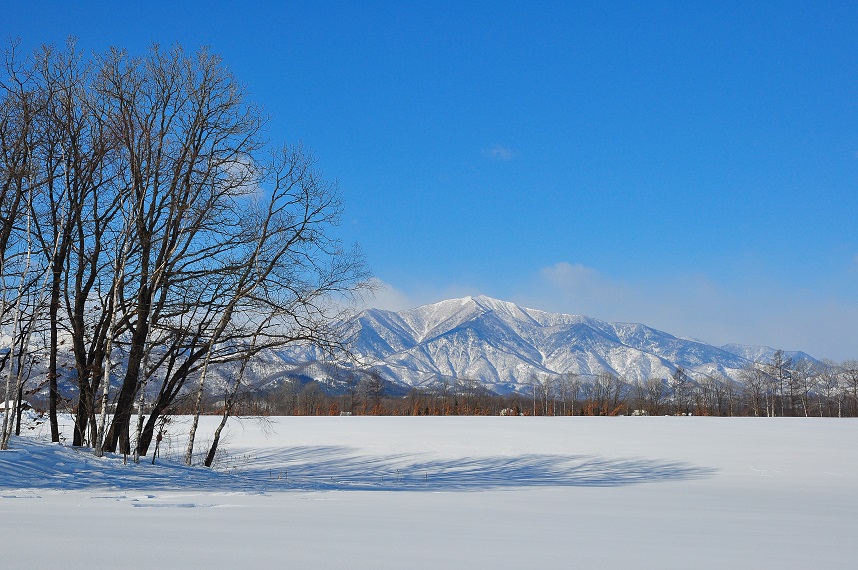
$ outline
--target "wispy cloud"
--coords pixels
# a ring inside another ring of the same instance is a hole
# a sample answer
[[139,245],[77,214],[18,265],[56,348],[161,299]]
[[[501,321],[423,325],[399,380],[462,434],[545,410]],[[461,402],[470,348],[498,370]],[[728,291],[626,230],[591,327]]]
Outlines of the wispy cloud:
[[483,151],[483,155],[491,160],[507,162],[515,158],[516,154],[514,150],[504,146],[497,144]]
[[773,280],[743,277],[734,282],[724,282],[700,273],[665,274],[653,279],[624,280],[611,277],[592,267],[563,261],[542,268],[513,285],[504,286],[504,292],[484,291],[465,285],[436,286],[424,285],[416,289],[400,288],[379,280],[375,298],[366,299],[366,305],[389,310],[402,310],[446,299],[484,293],[518,303],[523,306],[547,311],[586,315],[611,322],[639,322],[678,336],[692,337],[716,345],[735,343],[770,346],[787,350],[803,350],[819,358],[842,360],[858,357],[858,348],[853,341],[858,335],[858,301],[806,290],[791,289]]
[[394,311],[399,311],[437,302],[442,300],[480,294],[480,290],[469,286],[449,285],[439,288],[427,285],[414,290],[406,291],[378,278],[373,278],[373,291],[363,297],[362,308],[375,308]]
[[374,277],[372,280],[373,289],[372,293],[365,295],[361,308],[367,308],[371,307],[385,310],[398,311],[414,307],[413,301],[407,294],[388,283]]
[[541,269],[512,300],[534,308],[561,312],[582,314],[606,320],[640,322],[679,336],[694,337],[716,345],[731,342],[766,345],[789,350],[803,350],[821,358],[845,359],[858,357],[854,341],[858,334],[858,303],[805,291],[786,289],[775,283],[745,281],[731,284],[721,283],[703,274],[666,275],[656,281],[623,281],[611,278],[590,267],[566,262],[560,262]]

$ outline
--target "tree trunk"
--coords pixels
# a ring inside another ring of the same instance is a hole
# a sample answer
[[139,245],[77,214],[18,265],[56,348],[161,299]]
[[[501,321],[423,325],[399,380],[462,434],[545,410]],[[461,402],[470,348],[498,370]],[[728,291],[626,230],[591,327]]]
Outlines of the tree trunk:
[[[18,340],[17,338],[20,320],[21,304],[24,293],[24,289],[30,265],[31,244],[30,237],[31,239],[30,228],[31,219],[28,215],[26,228],[27,234],[27,241],[26,262],[20,277],[20,279],[15,306],[12,327],[12,339],[10,344],[9,367],[6,377],[6,383],[4,395],[4,405],[8,407],[10,392],[10,388],[15,363],[14,352]],[[5,414],[3,419],[2,432],[0,432],[0,450],[7,450],[13,424],[12,410],[5,409]],[[17,377],[17,383],[20,384],[20,368]],[[32,204],[32,193],[29,200]],[[23,343],[23,347],[28,346]]]
[[83,446],[87,441],[87,431],[90,424],[91,417],[94,412],[92,407],[94,400],[91,382],[87,376],[88,372],[79,370],[79,379],[78,383],[79,389],[79,396],[75,419],[72,445],[75,447]]
[[135,441],[134,454],[133,458],[135,463],[139,463],[140,453],[140,448],[139,444],[144,423],[145,416],[143,411],[145,403],[145,392],[147,381],[146,373],[149,366],[148,359],[145,359],[143,367],[144,378],[139,387],[139,395],[137,407],[137,423],[135,431]]
[[185,464],[189,466],[192,464],[194,443],[195,436],[198,425],[206,376],[213,344],[209,344],[207,355],[200,374],[200,380],[195,405],[195,412],[191,428],[189,434],[188,444],[185,457]]
[[117,401],[113,421],[104,442],[104,451],[115,452],[118,444],[121,453],[126,455],[131,453],[130,444],[130,420],[132,413],[133,403],[137,392],[139,381],[139,375],[144,354],[144,345],[148,335],[148,328],[147,323],[138,321],[138,326],[132,337],[132,345],[128,360],[128,365],[125,377]]
[[137,441],[137,453],[141,456],[146,456],[154,436],[155,430],[158,420],[163,414],[167,406],[163,404],[159,398],[152,404],[152,408]]
[[[249,358],[245,358],[242,362],[234,385],[226,400],[222,417],[219,425],[215,431],[212,444],[206,457],[204,464],[207,467],[211,467],[214,461],[221,433],[228,419],[235,404],[237,395],[242,384]],[[256,345],[257,336],[254,334],[251,347]]]
[[204,465],[207,467],[211,467],[214,461],[222,430],[227,422],[229,415],[229,411],[225,410],[220,423],[214,433],[212,444],[205,459]]
[[60,303],[60,288],[59,277],[56,266],[53,270],[53,279],[51,291],[51,299],[49,307],[50,337],[48,378],[49,382],[49,419],[51,434],[51,442],[59,442],[59,433],[57,413],[58,399],[58,384],[57,380],[58,370],[57,356],[58,348],[58,311]]
[[16,414],[17,418],[16,420],[15,435],[20,436],[21,419],[23,410],[22,405],[23,387],[23,383],[19,383],[19,386],[16,399]]

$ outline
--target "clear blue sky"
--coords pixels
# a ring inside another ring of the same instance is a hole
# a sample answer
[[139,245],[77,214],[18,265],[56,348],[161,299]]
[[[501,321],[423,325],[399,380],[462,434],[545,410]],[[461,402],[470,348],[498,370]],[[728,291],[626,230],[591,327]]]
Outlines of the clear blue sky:
[[150,43],[212,46],[272,116],[271,141],[303,142],[313,150],[325,175],[338,180],[346,202],[343,237],[360,242],[376,277],[387,285],[374,304],[397,309],[455,295],[481,293],[544,309],[586,314],[609,320],[636,321],[713,343],[738,342],[804,350],[821,357],[858,359],[858,4],[851,2],[626,2],[528,3],[208,2],[6,2],[0,24],[2,39],[19,36],[28,47],[77,35],[81,47],[98,51],[115,44],[141,54]]

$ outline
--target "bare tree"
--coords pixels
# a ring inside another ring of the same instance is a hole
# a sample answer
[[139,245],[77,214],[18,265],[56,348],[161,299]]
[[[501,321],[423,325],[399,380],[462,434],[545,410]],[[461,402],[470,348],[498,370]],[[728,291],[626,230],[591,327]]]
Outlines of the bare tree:
[[858,417],[858,360],[846,360],[841,365],[841,369],[843,373],[844,383],[844,388],[851,396],[851,417]]
[[121,196],[114,185],[117,169],[122,167],[113,160],[111,134],[109,128],[109,102],[98,94],[95,84],[98,79],[98,66],[78,52],[72,39],[62,51],[46,45],[36,55],[38,79],[46,98],[45,110],[40,116],[41,144],[38,155],[44,174],[45,189],[39,206],[38,235],[43,253],[51,275],[49,311],[50,338],[48,375],[53,393],[57,378],[58,337],[61,325],[60,305],[65,307],[65,328],[70,337],[79,392],[72,445],[83,445],[88,431],[92,442],[95,438],[95,397],[101,377],[97,372],[101,367],[109,330],[105,325],[114,310],[105,300],[102,280],[111,264],[110,245]]
[[753,416],[769,415],[769,410],[767,392],[770,381],[770,376],[765,370],[763,366],[751,361],[740,373],[743,383],[744,389],[750,404]]
[[815,382],[815,376],[817,372],[811,362],[805,359],[799,359],[794,363],[790,376],[790,392],[797,395],[801,409],[801,413],[807,418],[810,414],[810,408],[812,393]]
[[724,384],[724,390],[727,406],[727,414],[730,418],[737,414],[739,408],[741,391],[739,390],[736,382],[730,379],[727,379]]
[[[201,350],[206,350],[198,388],[195,420],[192,425],[186,462],[190,460],[199,409],[212,348],[225,333],[231,335],[232,344],[249,335],[253,340],[249,345],[239,344],[236,354],[244,360],[247,352],[254,353],[264,348],[292,342],[312,342],[330,349],[339,342],[328,330],[329,315],[316,304],[324,301],[326,295],[343,292],[355,284],[360,268],[354,256],[343,256],[327,249],[333,244],[324,237],[324,226],[335,222],[339,212],[339,204],[334,187],[321,181],[314,171],[312,159],[300,147],[284,149],[269,168],[270,175],[259,182],[264,185],[267,181],[271,188],[267,204],[256,199],[257,207],[248,209],[242,219],[242,233],[230,257],[228,270],[215,271],[210,280],[222,275],[228,285],[216,296],[221,299],[216,319]],[[323,258],[330,258],[334,263],[329,267]]]
[[546,374],[539,381],[537,386],[541,402],[542,415],[546,416],[555,414],[552,410],[552,400],[555,396],[555,381],[551,376]]
[[674,409],[674,414],[685,414],[689,413],[689,409],[692,390],[692,381],[688,375],[682,367],[677,367],[670,379],[670,387],[673,395]]
[[[86,57],[70,41],[63,50],[46,45],[24,62],[10,45],[0,77],[0,324],[11,336],[11,350],[0,358],[11,391],[22,369],[12,356],[25,353],[30,332],[40,320],[40,286],[46,291],[48,375],[52,436],[56,441],[60,339],[64,332],[70,340],[78,391],[73,445],[92,443],[95,451],[131,451],[130,419],[134,402],[152,397],[148,418],[140,408],[135,453],[146,454],[156,427],[173,403],[187,392],[186,381],[196,377],[200,400],[209,368],[245,361],[264,350],[290,343],[315,344],[327,355],[343,350],[348,335],[333,323],[343,321],[349,295],[367,283],[361,253],[344,248],[329,231],[341,214],[338,188],[318,175],[312,155],[298,145],[271,152],[261,135],[266,119],[218,57],[205,49],[188,55],[179,46],[165,51],[156,46],[141,58],[113,49],[100,56]],[[112,372],[121,374],[111,422],[107,421]]]
[[646,380],[646,390],[647,412],[650,415],[660,415],[664,410],[664,406],[667,400],[668,392],[667,385],[663,379],[653,377]]
[[777,404],[779,404],[781,418],[787,415],[787,409],[786,404],[789,399],[790,406],[790,415],[792,415],[792,398],[787,399],[786,389],[791,385],[790,381],[792,369],[794,363],[792,359],[786,356],[783,350],[778,349],[775,352],[768,366],[769,376],[772,385],[771,396],[771,404],[770,415],[775,417]]
[[[21,392],[24,379],[24,365],[30,340],[42,299],[33,300],[34,285],[40,278],[32,279],[30,274],[32,255],[32,235],[31,226],[32,216],[28,210],[25,227],[25,250],[21,253],[22,259],[20,273],[15,276],[18,284],[12,306],[12,314],[11,339],[5,377],[4,407],[5,413],[0,431],[0,450],[8,449],[9,440],[12,430],[15,407],[16,395]],[[33,191],[31,187],[28,196],[28,204],[32,203]],[[26,318],[29,312],[30,318]]]
[[561,415],[575,415],[575,404],[580,386],[581,382],[578,374],[574,372],[567,372],[560,377],[557,382],[558,393],[562,406]]
[[835,417],[835,412],[832,405],[836,405],[837,409],[836,416],[842,416],[842,396],[844,392],[841,385],[842,377],[839,367],[833,361],[825,360],[818,366],[817,383],[819,406],[819,416]]
[[[381,407],[386,388],[385,383],[380,373],[376,370],[370,370],[368,374],[361,380],[359,389],[361,392],[364,405],[364,413],[369,413],[375,415],[380,414],[382,410]],[[450,391],[455,393],[455,390]]]
[[469,415],[476,415],[478,411],[478,400],[483,391],[481,383],[477,380],[473,378],[459,378],[456,382],[456,391],[462,396],[462,413]]
[[122,182],[143,205],[135,210],[133,247],[119,309],[129,336],[127,365],[110,431],[105,440],[105,449],[130,449],[128,430],[133,399],[144,379],[140,364],[147,353],[152,353],[153,370],[160,370],[162,380],[149,418],[137,444],[140,454],[146,453],[157,418],[181,392],[189,375],[198,374],[200,390],[205,386],[205,367],[244,358],[252,328],[246,320],[276,307],[280,318],[265,329],[252,351],[288,342],[337,342],[328,327],[337,309],[330,297],[353,290],[364,278],[360,257],[330,238],[328,228],[338,220],[340,208],[336,187],[317,176],[311,156],[299,147],[285,148],[266,164],[258,155],[263,149],[259,134],[265,120],[218,58],[204,50],[190,57],[178,48],[165,53],[155,48],[144,61],[130,60],[122,54],[113,54],[106,75],[107,96],[116,101],[121,152],[130,167]]
[[135,253],[127,269],[134,285],[120,296],[121,311],[131,338],[126,373],[118,397],[112,425],[103,446],[112,452],[118,443],[124,453],[130,453],[129,426],[132,405],[140,383],[141,367],[153,327],[171,308],[171,289],[182,286],[184,278],[204,270],[207,262],[228,251],[236,221],[225,215],[247,182],[247,174],[240,167],[245,156],[259,148],[256,136],[261,124],[258,114],[244,103],[244,95],[217,57],[203,51],[190,58],[179,47],[163,53],[156,45],[144,60],[128,58],[124,53],[114,51],[105,59],[103,95],[114,102],[114,123],[121,152],[128,167],[122,174],[121,184],[142,207],[133,209]]
[[41,103],[38,92],[33,85],[32,70],[19,62],[16,51],[18,44],[12,44],[6,52],[0,82],[0,325],[8,324],[9,350],[3,359],[5,381],[4,404],[5,413],[0,438],[0,449],[7,449],[13,412],[8,403],[17,390],[21,375],[20,360],[15,358],[16,347],[24,351],[33,328],[21,325],[31,322],[24,313],[28,310],[28,299],[32,299],[31,289],[38,279],[33,279],[33,275],[39,275],[33,254],[32,206],[38,185],[38,172],[33,159],[34,149],[37,143],[36,119]]
[[[236,404],[241,389],[244,382],[246,369],[253,351],[252,350],[247,352],[241,361],[237,372],[230,387],[225,395],[221,417],[221,421],[215,430],[209,450],[204,461],[205,467],[211,467],[214,462],[222,433],[228,419],[231,415]],[[251,349],[255,344],[258,336],[254,336],[251,340]],[[188,447],[188,453],[192,455],[193,449],[192,442]],[[186,455],[186,464],[191,464],[190,459]]]

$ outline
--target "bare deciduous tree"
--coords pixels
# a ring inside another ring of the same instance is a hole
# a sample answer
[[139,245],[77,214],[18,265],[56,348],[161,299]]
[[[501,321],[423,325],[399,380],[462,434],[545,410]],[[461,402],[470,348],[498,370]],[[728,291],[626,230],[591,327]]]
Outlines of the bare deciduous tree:
[[[95,450],[131,452],[130,420],[134,404],[153,392],[152,409],[147,418],[140,404],[135,453],[146,454],[156,426],[194,377],[201,395],[206,385],[204,367],[245,361],[264,350],[294,342],[314,343],[331,353],[342,348],[346,336],[332,327],[350,294],[365,284],[366,273],[359,251],[344,249],[329,231],[342,213],[337,186],[320,177],[311,154],[298,145],[270,152],[261,135],[266,119],[218,57],[205,49],[189,55],[178,46],[165,51],[156,46],[140,58],[115,49],[91,58],[79,53],[71,40],[63,50],[46,45],[22,65],[12,45],[0,81],[0,274],[3,290],[0,319],[13,333],[5,374],[13,386],[14,351],[25,347],[18,322],[38,322],[38,295],[30,290],[26,275],[46,275],[48,373],[52,434],[55,440],[61,336],[69,338],[78,389],[73,445],[92,442]],[[112,372],[120,374],[118,390],[110,404]],[[26,304],[29,320],[18,318]]]

